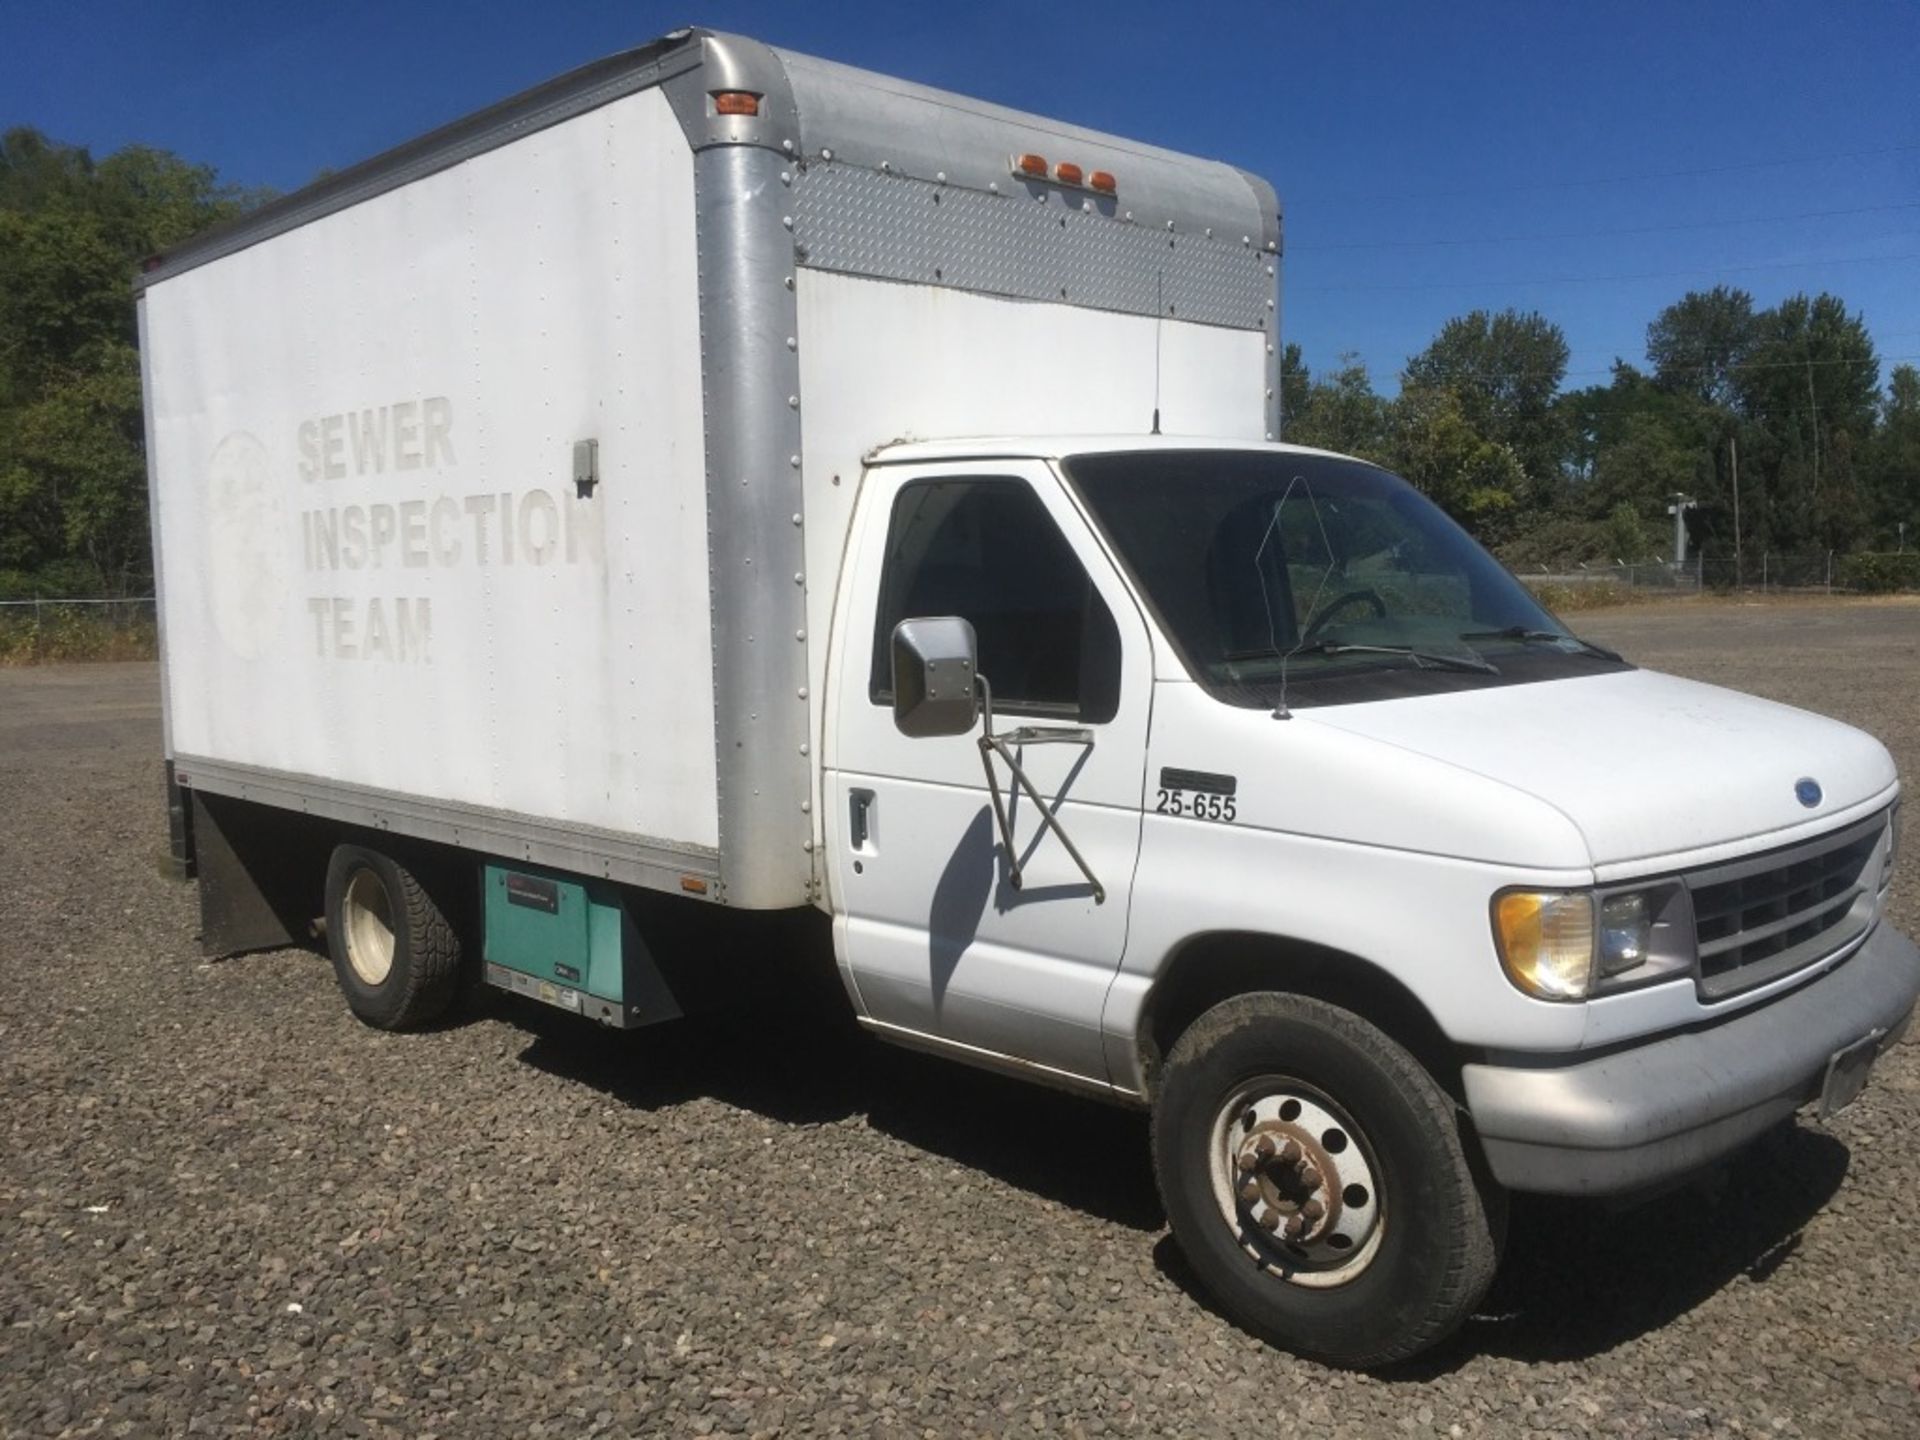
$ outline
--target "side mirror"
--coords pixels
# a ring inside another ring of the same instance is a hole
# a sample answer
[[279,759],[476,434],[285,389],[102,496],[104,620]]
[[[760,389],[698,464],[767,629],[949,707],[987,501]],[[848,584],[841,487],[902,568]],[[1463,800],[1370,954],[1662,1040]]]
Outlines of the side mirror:
[[964,618],[949,616],[903,620],[895,628],[890,642],[895,724],[902,734],[915,738],[964,735],[971,731],[979,718],[979,700],[976,686],[977,640],[973,626]]

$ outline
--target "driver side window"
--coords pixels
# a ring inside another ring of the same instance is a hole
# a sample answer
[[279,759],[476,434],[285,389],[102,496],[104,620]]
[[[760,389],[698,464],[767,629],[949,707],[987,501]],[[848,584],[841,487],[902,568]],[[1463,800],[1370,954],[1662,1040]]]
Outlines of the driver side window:
[[958,615],[972,623],[978,639],[980,673],[989,682],[996,711],[1101,723],[1112,719],[1118,710],[1120,643],[1115,620],[1060,530],[1028,483],[1010,478],[924,480],[903,486],[893,505],[873,643],[870,697],[875,704],[892,705],[891,634],[905,618]]

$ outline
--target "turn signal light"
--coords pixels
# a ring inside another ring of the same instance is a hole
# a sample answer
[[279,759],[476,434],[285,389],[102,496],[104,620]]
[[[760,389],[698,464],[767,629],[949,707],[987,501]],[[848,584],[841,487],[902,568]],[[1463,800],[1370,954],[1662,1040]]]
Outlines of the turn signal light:
[[1112,173],[1102,170],[1095,170],[1088,178],[1088,186],[1097,191],[1108,194],[1116,193],[1117,186],[1115,178]]
[[1082,185],[1084,174],[1081,166],[1068,162],[1062,162],[1055,168],[1055,177],[1062,184],[1074,186]]
[[760,98],[756,93],[741,91],[720,91],[712,93],[716,113],[721,115],[758,116]]
[[1047,161],[1042,156],[1032,153],[1026,153],[1014,157],[1014,168],[1017,173],[1031,177],[1043,179],[1047,177],[1049,169]]

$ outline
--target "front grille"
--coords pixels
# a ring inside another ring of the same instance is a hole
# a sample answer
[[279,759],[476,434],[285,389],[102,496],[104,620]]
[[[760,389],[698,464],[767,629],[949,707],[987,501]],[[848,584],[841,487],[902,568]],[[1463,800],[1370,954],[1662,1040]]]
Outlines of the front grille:
[[1888,821],[1885,814],[1807,842],[1686,875],[1693,905],[1699,961],[1697,988],[1703,999],[1719,999],[1765,983],[1834,953],[1866,932],[1873,919],[1873,888],[1879,877],[1867,869],[1881,847]]

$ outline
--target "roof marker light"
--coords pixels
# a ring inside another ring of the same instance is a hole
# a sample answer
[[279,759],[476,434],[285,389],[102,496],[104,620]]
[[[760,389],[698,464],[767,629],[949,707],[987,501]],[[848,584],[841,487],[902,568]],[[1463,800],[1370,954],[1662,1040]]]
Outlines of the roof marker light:
[[757,116],[759,111],[760,96],[752,92],[742,91],[717,91],[712,93],[715,110],[718,115]]
[[1060,162],[1055,169],[1055,177],[1062,185],[1079,186],[1083,183],[1084,172],[1081,166],[1070,162]]
[[1088,178],[1088,185],[1094,190],[1110,195],[1114,194],[1117,189],[1117,181],[1111,172],[1096,169]]
[[1014,173],[1033,178],[1046,179],[1050,167],[1044,157],[1033,153],[1024,153],[1014,157],[1012,167]]

